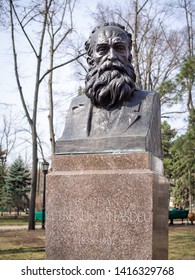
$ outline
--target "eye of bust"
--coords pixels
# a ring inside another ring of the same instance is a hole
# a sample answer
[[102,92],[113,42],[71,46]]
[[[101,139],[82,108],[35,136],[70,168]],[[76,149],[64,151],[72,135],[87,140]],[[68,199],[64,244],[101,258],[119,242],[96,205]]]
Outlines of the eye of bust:
[[104,53],[108,51],[108,46],[106,45],[101,45],[97,47],[96,51],[99,53]]
[[116,44],[115,47],[116,50],[121,51],[125,51],[126,49],[125,45],[121,44]]

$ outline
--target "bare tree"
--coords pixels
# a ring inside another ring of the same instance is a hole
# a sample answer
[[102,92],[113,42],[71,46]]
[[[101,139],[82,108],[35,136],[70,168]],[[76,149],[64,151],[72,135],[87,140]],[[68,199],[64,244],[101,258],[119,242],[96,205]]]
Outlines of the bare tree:
[[[194,54],[194,42],[195,26],[193,21],[195,14],[195,3],[192,2],[194,1],[181,0],[177,0],[179,7],[185,15],[186,29],[187,32],[184,32],[188,35],[186,36],[187,46],[187,58],[191,65],[187,65],[187,67],[191,66],[194,68],[195,65],[194,60],[195,59]],[[194,72],[192,73],[191,73],[185,77],[187,81],[187,106],[189,113],[193,111],[194,107],[192,93],[193,95],[193,88],[195,80],[195,71],[191,70]]]
[[14,119],[12,115],[12,111],[10,107],[10,109],[8,109],[8,105],[6,105],[6,110],[9,111],[9,114],[3,114],[0,128],[0,147],[3,147],[6,152],[6,155],[9,155],[14,148],[16,140],[17,130],[13,122],[14,122]]
[[[56,55],[58,51],[63,45],[69,34],[73,32],[73,13],[75,6],[76,0],[69,1],[65,0],[57,2],[53,1],[50,9],[48,14],[47,25],[47,30],[49,35],[50,45],[49,51],[50,55],[50,61],[49,70],[52,70],[54,67],[54,62]],[[48,114],[49,124],[50,139],[51,147],[51,154],[53,157],[55,150],[55,143],[54,120],[54,112],[53,108],[54,104],[53,99],[53,71],[50,71],[48,81],[49,108],[49,116]],[[79,58],[82,54],[77,52],[73,58],[74,60]],[[72,59],[66,63],[69,64],[72,60]]]
[[[65,13],[67,6],[70,11],[71,19],[72,22],[72,12],[76,1],[65,0],[67,1],[61,1],[57,7],[55,0],[45,0],[40,3],[40,1],[32,1],[32,3],[27,3],[24,7],[18,6],[19,3],[12,0],[9,0],[10,6],[11,32],[12,43],[14,62],[15,75],[19,93],[25,115],[31,128],[32,146],[32,172],[31,191],[29,223],[29,230],[35,229],[34,214],[36,197],[37,175],[38,153],[38,142],[37,123],[38,102],[39,96],[40,86],[47,75],[50,75],[48,83],[49,85],[50,107],[50,112],[49,116],[50,122],[50,134],[53,149],[55,143],[53,127],[53,111],[52,88],[53,70],[60,68],[77,59],[75,57],[67,61],[62,61],[54,66],[54,55],[57,50],[68,34],[72,31],[72,27],[67,29],[64,33],[61,28],[64,25]],[[20,65],[16,46],[17,42],[16,38],[17,36],[15,28],[18,24],[22,33],[35,57],[36,63],[36,67],[34,84],[34,88],[32,112],[27,105],[25,98],[25,93],[23,88],[19,65]],[[49,69],[44,71],[42,66],[48,52],[50,53],[50,65]],[[37,41],[32,35],[31,27],[36,26],[37,36],[36,34]],[[50,50],[48,50],[48,45],[46,39],[47,29],[50,36]],[[57,15],[60,10],[61,12],[61,16]],[[81,53],[78,57],[83,55]]]
[[175,84],[177,85],[176,89],[182,101],[186,105],[188,113],[190,114],[194,107],[193,94],[194,90],[195,74],[194,68],[195,69],[194,43],[195,26],[193,21],[194,17],[195,9],[195,5],[194,1],[189,0],[171,0],[166,3],[166,10],[167,14],[169,14],[172,21],[177,28],[177,30],[180,30],[181,37],[183,40],[182,48],[180,48],[180,67],[179,72],[175,80]]
[[[43,49],[43,44],[45,35],[48,10],[51,4],[51,0],[45,0],[43,6],[37,4],[32,10],[36,10],[43,20],[40,34],[38,51],[34,46],[32,41],[26,32],[25,27],[26,23],[23,22],[27,16],[27,13],[21,20],[15,6],[12,0],[10,0],[10,9],[11,29],[12,43],[14,59],[15,74],[19,92],[23,108],[27,119],[31,129],[32,137],[32,167],[31,196],[30,205],[29,226],[29,230],[35,230],[34,214],[36,197],[37,173],[37,163],[38,159],[37,150],[37,131],[36,127],[37,119],[37,111],[39,91],[40,81],[39,83],[40,77],[41,65],[42,61]],[[18,60],[16,48],[15,32],[14,23],[14,16],[15,16],[26,38],[29,43],[36,58],[36,75],[34,89],[34,95],[33,112],[31,116],[26,103],[24,94],[20,79],[20,76],[18,66]],[[37,17],[33,15],[32,19]],[[27,12],[30,13],[31,11]]]

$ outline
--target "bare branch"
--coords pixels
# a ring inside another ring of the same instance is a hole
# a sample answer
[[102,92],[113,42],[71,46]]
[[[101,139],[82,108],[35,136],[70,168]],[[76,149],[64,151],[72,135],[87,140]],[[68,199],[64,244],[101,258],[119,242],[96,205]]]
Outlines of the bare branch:
[[71,30],[73,27],[73,11],[77,0],[73,0],[73,4],[71,8],[71,2],[69,2],[70,15],[71,25]]
[[[21,21],[21,25],[23,22],[32,11],[36,9],[39,5],[38,3],[37,5],[35,5],[32,9],[27,12]],[[24,26],[28,24],[28,22],[32,20],[32,17],[31,19],[27,21],[27,24],[26,22]]]
[[88,71],[88,67],[86,67],[78,58],[77,61],[82,68],[84,69],[85,73],[89,72]]
[[145,5],[147,4],[148,0],[146,0],[144,3],[137,12],[137,15],[141,12]]
[[67,1],[65,1],[65,7],[64,5],[63,11],[60,22],[59,26],[55,32],[54,31],[54,36],[61,30],[63,23],[66,11],[67,5]]
[[37,142],[40,149],[40,152],[42,156],[43,162],[45,159],[43,150],[42,143],[39,136],[37,134]]
[[68,34],[72,32],[72,28],[69,28],[59,41],[56,45],[53,51],[54,52],[57,50],[60,45],[64,40],[67,36]]
[[[185,111],[171,111],[173,112],[169,112],[161,113],[161,117],[164,117],[165,119],[166,115],[178,114],[183,114],[187,112]],[[167,118],[169,118],[168,116]]]
[[[19,24],[23,32],[31,47],[33,51],[37,58],[38,55],[35,48],[34,47],[28,35],[25,30],[23,25],[22,24],[21,20],[20,20],[15,8],[12,0],[10,0],[10,7],[11,11],[13,8],[14,13]],[[13,16],[12,14],[12,18],[13,19]],[[14,21],[12,20],[12,22]]]
[[54,67],[53,68],[46,71],[39,81],[40,84],[44,78],[52,71],[59,68],[69,64],[70,63],[76,60],[82,56],[84,56],[86,53],[87,52],[83,53],[72,59],[68,61],[58,65]]
[[119,18],[125,23],[126,23],[126,24],[130,29],[133,34],[134,31],[132,27],[129,23],[128,20],[127,20],[123,17],[122,16],[121,12],[118,12],[114,11],[115,14],[118,15]]
[[18,63],[16,50],[15,43],[15,35],[14,30],[13,15],[12,10],[13,6],[12,4],[12,0],[10,0],[10,10],[11,26],[11,30],[12,44],[14,60],[14,67],[16,79],[17,84],[21,100],[23,108],[25,112],[25,114],[28,120],[29,124],[32,124],[32,120],[29,113],[26,105],[22,88],[20,81],[18,70]]
[[34,129],[36,130],[35,126],[36,126],[37,111],[38,101],[38,97],[40,81],[39,82],[40,77],[41,67],[42,58],[43,44],[45,35],[47,20],[47,18],[50,6],[51,6],[52,0],[50,0],[48,5],[47,6],[47,1],[45,1],[44,19],[43,21],[42,30],[39,46],[39,52],[37,58],[37,62],[36,79],[35,85],[34,100],[33,113]]

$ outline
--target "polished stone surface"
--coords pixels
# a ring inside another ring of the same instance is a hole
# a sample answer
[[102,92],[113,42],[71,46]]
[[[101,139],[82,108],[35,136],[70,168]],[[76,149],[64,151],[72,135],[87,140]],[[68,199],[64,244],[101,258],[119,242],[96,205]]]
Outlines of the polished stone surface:
[[162,174],[162,165],[159,160],[146,152],[135,153],[114,155],[83,155],[55,156],[54,161],[54,171],[47,176],[47,191],[46,200],[47,210],[46,233],[46,259],[53,259],[168,259],[168,190],[166,181]]
[[159,158],[155,157],[150,153],[144,152],[133,152],[126,154],[91,154],[69,155],[58,155],[54,157],[53,164],[53,171],[72,171],[99,170],[109,170],[132,169],[137,170],[149,169],[163,176],[163,166],[162,162]]

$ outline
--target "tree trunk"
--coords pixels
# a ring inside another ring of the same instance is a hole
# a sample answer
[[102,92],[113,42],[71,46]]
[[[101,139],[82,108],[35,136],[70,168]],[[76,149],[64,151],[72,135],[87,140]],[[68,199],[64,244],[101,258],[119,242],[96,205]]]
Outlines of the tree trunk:
[[142,83],[141,79],[139,63],[138,56],[138,47],[137,43],[138,33],[138,0],[136,0],[135,3],[135,7],[134,11],[135,15],[134,24],[134,28],[133,41],[133,49],[132,47],[133,52],[134,64],[136,76],[136,83],[138,87],[142,89]]
[[[51,155],[53,158],[55,151],[55,138],[53,118],[54,118],[53,109],[53,72],[52,70],[49,74],[48,85],[49,104],[49,116],[48,114],[49,126],[50,140],[51,148]],[[51,42],[50,51],[50,69],[54,68],[53,67],[53,63],[54,57],[53,58],[54,52],[53,47],[54,43],[52,38]]]
[[[188,2],[185,0],[184,1],[184,5],[183,7],[185,11],[186,22],[187,28],[187,36],[188,54],[190,58],[192,58],[194,53],[194,51],[193,44],[194,46],[193,37],[193,32],[194,32],[193,28],[192,19],[193,11],[191,7],[190,2]],[[188,91],[187,106],[189,114],[193,109],[194,107],[193,105],[192,90],[194,79],[189,79],[188,84]]]
[[28,230],[35,230],[35,213],[36,199],[36,195],[37,177],[37,165],[38,161],[37,152],[37,140],[36,133],[36,129],[35,126],[32,132],[32,144],[33,142],[32,149],[32,172],[31,191],[30,203],[29,214],[29,219]]

